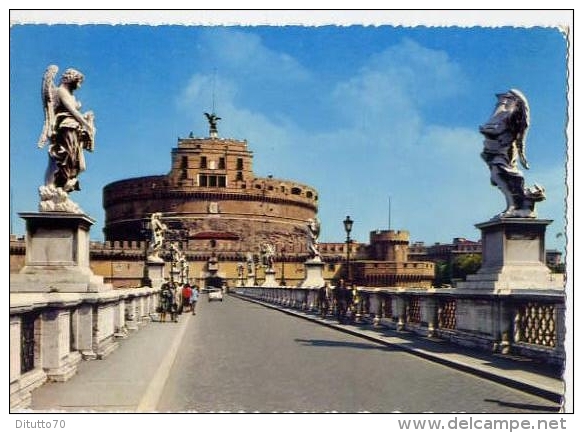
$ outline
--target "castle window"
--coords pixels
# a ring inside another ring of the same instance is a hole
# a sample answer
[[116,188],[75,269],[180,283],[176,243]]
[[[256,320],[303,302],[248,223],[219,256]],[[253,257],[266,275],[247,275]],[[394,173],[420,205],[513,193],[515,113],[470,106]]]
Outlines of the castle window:
[[236,169],[239,170],[243,170],[243,158],[237,158],[237,162]]
[[236,177],[236,181],[242,181],[243,179],[243,175],[241,171],[238,171]]
[[301,189],[297,187],[293,187],[291,190],[291,193],[295,195],[300,195],[301,193]]
[[306,193],[306,197],[308,198],[312,198],[313,194],[311,191],[309,191]]
[[226,176],[222,175],[214,175],[201,174],[199,177],[199,187],[226,187]]
[[207,168],[207,157],[205,156],[201,156],[200,164],[200,168]]
[[187,179],[187,171],[186,169],[182,169],[181,171],[181,175],[180,177],[182,180]]
[[188,166],[188,157],[186,156],[182,156],[181,159],[181,167],[182,169],[186,169]]
[[218,168],[224,170],[226,167],[225,157],[220,157],[219,159],[219,163]]

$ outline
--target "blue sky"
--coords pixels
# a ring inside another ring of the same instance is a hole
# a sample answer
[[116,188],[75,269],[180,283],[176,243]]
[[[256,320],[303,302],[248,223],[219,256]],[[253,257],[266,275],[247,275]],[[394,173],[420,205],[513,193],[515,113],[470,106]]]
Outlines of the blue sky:
[[39,95],[42,74],[49,64],[80,69],[87,79],[76,95],[85,109],[95,111],[97,130],[95,152],[86,156],[88,168],[81,176],[82,191],[71,196],[96,221],[91,238],[101,240],[103,224],[102,188],[110,182],[126,178],[167,173],[170,168],[170,153],[180,136],[206,136],[209,128],[202,113],[213,108],[213,81],[220,136],[248,140],[256,175],[296,180],[319,189],[322,242],[344,241],[342,221],[347,214],[354,219],[353,239],[367,243],[371,230],[388,228],[391,200],[391,229],[409,230],[411,241],[448,242],[459,236],[477,240],[480,235],[474,224],[485,221],[504,209],[503,195],[489,184],[489,170],[480,158],[482,139],[477,127],[491,116],[497,93],[517,87],[529,98],[531,123],[527,143],[527,156],[532,169],[524,171],[527,184],[539,183],[546,188],[548,198],[538,206],[539,217],[555,220],[547,232],[547,248],[564,248],[565,236],[556,237],[564,231],[566,186],[567,43],[564,35],[554,27],[487,27],[317,26],[59,25],[23,24],[10,27],[10,180],[12,228],[21,235],[25,229],[16,212],[36,211],[47,157],[36,145],[44,117]]

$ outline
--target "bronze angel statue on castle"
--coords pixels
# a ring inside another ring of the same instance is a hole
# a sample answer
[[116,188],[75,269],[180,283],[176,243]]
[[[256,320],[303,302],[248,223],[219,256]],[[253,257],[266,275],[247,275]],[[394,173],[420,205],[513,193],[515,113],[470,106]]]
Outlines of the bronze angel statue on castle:
[[74,69],[66,69],[62,74],[59,85],[55,86],[55,77],[58,71],[58,66],[50,65],[43,74],[41,94],[45,115],[43,129],[39,138],[38,147],[42,148],[48,143],[49,162],[45,175],[45,185],[41,189],[41,210],[68,211],[76,211],[69,206],[73,203],[68,201],[67,194],[72,191],[80,190],[78,175],[86,169],[84,150],[93,151],[95,131],[94,116],[91,111],[80,113],[81,104],[74,96],[74,91],[81,87],[84,78],[83,74]]

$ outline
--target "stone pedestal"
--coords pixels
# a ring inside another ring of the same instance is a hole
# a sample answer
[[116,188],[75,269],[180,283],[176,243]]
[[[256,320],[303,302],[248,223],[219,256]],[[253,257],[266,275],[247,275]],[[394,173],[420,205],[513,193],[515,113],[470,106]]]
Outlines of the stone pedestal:
[[305,262],[306,277],[299,287],[306,288],[320,288],[325,285],[325,281],[323,277],[323,271],[325,264],[321,260],[317,259],[312,259]]
[[89,304],[84,304],[78,308],[77,316],[77,327],[78,331],[77,333],[76,348],[82,355],[83,359],[97,359],[97,355],[94,350],[94,317],[93,306]]
[[115,307],[113,303],[106,303],[94,306],[94,324],[93,347],[98,359],[103,359],[116,350],[119,345],[114,336],[114,323]]
[[19,274],[11,276],[10,292],[100,292],[113,289],[111,285],[103,283],[103,277],[94,275],[89,265],[89,230],[94,221],[88,215],[60,212],[43,212],[39,213],[22,213],[18,214],[26,221],[26,248],[25,265]]
[[276,282],[275,276],[276,272],[272,269],[266,269],[265,274],[265,280],[263,284],[262,283],[262,287],[277,287],[278,285],[277,280]]
[[63,382],[67,380],[75,374],[77,370],[77,365],[81,360],[81,355],[77,352],[70,352],[70,312],[66,310],[51,309],[44,312],[42,316],[42,325],[40,335],[41,356],[43,367],[49,380]]
[[253,275],[249,275],[247,278],[246,285],[247,287],[251,287],[255,286],[255,276]]
[[125,318],[125,300],[122,299],[118,304],[114,306],[114,337],[119,339],[123,339],[127,338],[128,334],[127,329]]
[[163,261],[156,261],[148,259],[147,263],[148,271],[148,276],[152,285],[151,288],[160,288],[164,282],[164,267],[165,265]]
[[482,290],[498,292],[508,292],[529,290],[534,291],[563,289],[563,279],[553,279],[551,272],[545,264],[545,235],[546,227],[553,221],[547,220],[524,218],[502,218],[475,225],[482,231],[482,266],[478,272],[467,277],[465,282],[458,283],[457,288],[463,290]]

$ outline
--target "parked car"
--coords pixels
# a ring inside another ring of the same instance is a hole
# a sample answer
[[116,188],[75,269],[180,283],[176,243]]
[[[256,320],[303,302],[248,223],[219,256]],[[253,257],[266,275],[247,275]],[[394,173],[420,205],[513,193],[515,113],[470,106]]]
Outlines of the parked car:
[[223,293],[221,289],[214,288],[208,292],[208,300],[209,302],[214,300],[223,301]]

